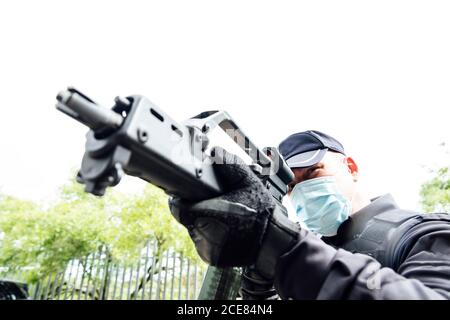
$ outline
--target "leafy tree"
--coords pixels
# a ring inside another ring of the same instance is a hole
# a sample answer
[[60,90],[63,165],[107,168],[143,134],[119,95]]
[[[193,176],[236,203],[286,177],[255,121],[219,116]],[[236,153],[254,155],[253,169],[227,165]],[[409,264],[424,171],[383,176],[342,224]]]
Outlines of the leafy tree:
[[443,167],[435,172],[432,178],[426,182],[421,186],[420,197],[421,195],[421,204],[424,210],[428,212],[443,212],[450,213],[450,167]]
[[[204,268],[184,227],[177,223],[170,214],[167,204],[167,197],[163,191],[151,185],[146,186],[142,193],[130,196],[116,192],[111,188],[104,197],[99,198],[84,192],[83,186],[72,181],[62,187],[58,201],[44,208],[32,202],[6,196],[0,196],[0,266],[6,266],[12,269],[29,268],[28,281],[34,283],[45,280],[56,272],[61,272],[71,260],[86,261],[85,257],[102,248],[107,255],[107,263],[113,262],[127,264],[135,262],[148,240],[153,239],[157,241],[156,261],[149,268],[148,272],[155,270],[163,254],[168,248],[172,248]],[[89,278],[93,278],[91,266],[85,263],[83,267]],[[149,277],[144,274],[136,294]],[[94,298],[102,293],[90,293]]]

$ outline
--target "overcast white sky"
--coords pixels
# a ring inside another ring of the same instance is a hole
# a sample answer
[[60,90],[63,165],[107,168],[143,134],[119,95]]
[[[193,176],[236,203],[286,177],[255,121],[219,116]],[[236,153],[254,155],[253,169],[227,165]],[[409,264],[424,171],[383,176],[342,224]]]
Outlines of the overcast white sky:
[[[32,1],[0,1],[0,109],[0,191],[25,198],[50,199],[57,187],[67,180],[72,169],[78,167],[83,152],[85,128],[54,109],[55,97],[58,91],[72,85],[109,107],[116,95],[143,94],[179,121],[209,109],[226,109],[260,146],[275,145],[291,133],[309,129],[321,130],[338,138],[358,163],[365,187],[371,196],[390,191],[404,208],[417,208],[419,186],[428,176],[422,165],[433,167],[450,164],[449,156],[438,145],[443,142],[450,143],[449,115],[450,111],[450,1],[158,1]],[[132,188],[136,184],[130,183],[123,188]]]

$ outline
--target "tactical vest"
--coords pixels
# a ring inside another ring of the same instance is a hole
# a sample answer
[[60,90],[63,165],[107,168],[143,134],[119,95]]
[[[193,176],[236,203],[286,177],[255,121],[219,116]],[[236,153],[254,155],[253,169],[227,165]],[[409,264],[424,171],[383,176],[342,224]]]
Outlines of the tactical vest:
[[420,214],[416,212],[408,211],[401,209],[395,209],[377,215],[370,219],[365,225],[358,229],[363,230],[361,233],[354,235],[352,239],[338,246],[350,252],[366,254],[376,259],[382,266],[391,268],[396,270],[405,259],[415,243],[421,236],[439,228],[437,222],[441,221],[446,223],[450,223],[450,215],[446,214]]

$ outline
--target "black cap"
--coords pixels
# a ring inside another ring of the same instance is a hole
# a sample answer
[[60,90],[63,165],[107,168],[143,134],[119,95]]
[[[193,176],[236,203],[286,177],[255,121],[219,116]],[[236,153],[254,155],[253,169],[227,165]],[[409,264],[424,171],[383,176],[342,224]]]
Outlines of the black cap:
[[328,150],[337,152],[345,155],[344,148],[340,142],[328,135],[318,131],[312,130],[296,133],[291,135],[281,142],[279,146],[279,150],[281,154],[290,168],[298,168],[311,166],[321,161]]

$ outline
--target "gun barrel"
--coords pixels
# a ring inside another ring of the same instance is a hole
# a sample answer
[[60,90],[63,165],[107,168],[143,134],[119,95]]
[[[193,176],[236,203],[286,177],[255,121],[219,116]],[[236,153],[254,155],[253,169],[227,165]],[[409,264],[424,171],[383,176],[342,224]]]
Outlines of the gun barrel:
[[115,129],[120,127],[124,119],[121,115],[112,110],[97,104],[79,92],[73,89],[69,89],[60,92],[57,96],[57,101],[56,108],[62,112],[68,115],[92,129],[94,131],[106,129]]

